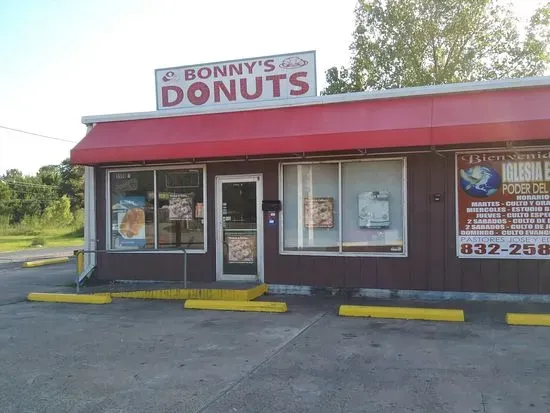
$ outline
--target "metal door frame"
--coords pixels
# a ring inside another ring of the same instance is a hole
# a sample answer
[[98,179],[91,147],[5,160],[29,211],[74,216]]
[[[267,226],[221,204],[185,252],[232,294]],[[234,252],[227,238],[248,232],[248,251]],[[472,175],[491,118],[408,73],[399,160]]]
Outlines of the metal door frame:
[[[263,197],[263,174],[243,174],[241,175],[222,175],[216,176],[215,183],[215,243],[216,265],[216,281],[257,281],[263,284],[264,278],[264,236],[262,203]],[[257,242],[257,275],[223,274],[223,225],[222,202],[222,183],[242,183],[245,182],[256,182],[256,188]]]

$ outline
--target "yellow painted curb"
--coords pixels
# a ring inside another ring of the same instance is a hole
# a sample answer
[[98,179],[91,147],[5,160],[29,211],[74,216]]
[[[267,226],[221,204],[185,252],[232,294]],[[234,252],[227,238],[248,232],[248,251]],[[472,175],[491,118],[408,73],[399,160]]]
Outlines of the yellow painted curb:
[[246,301],[251,301],[267,293],[268,289],[268,288],[267,284],[261,284],[253,288],[246,290],[247,296]]
[[267,290],[267,285],[262,284],[250,289],[172,289],[150,290],[119,292],[112,292],[96,293],[96,295],[105,296],[109,296],[113,298],[148,299],[183,300],[191,299],[204,300],[244,301],[250,301],[264,294]]
[[287,311],[287,307],[286,303],[282,302],[247,301],[233,301],[211,300],[187,300],[184,305],[184,308],[189,309],[217,310],[234,311],[266,312],[273,312],[282,313]]
[[362,317],[385,318],[415,320],[445,321],[464,322],[464,314],[463,310],[451,309],[412,308],[406,307],[369,306],[363,306],[341,305],[339,311],[339,316]]
[[94,295],[86,294],[72,294],[50,293],[29,293],[27,297],[28,301],[54,302],[63,303],[71,303],[94,304],[107,304],[112,302],[111,297],[107,296]]
[[65,257],[60,257],[62,258],[53,258],[40,260],[24,262],[22,266],[24,268],[31,268],[48,265],[54,264],[65,263],[69,262],[69,258]]
[[540,326],[550,326],[550,314],[533,314],[511,313],[506,313],[506,320],[507,324],[512,325]]

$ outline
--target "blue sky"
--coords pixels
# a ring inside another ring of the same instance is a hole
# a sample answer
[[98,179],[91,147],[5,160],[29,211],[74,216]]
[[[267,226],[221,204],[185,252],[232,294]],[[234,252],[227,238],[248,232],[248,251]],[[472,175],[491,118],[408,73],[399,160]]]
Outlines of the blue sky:
[[[325,70],[332,65],[347,65],[353,25],[353,9],[357,0],[280,0],[276,2],[255,0],[220,0],[200,1],[178,0],[96,0],[92,1],[62,0],[0,0],[0,125],[75,141],[84,137],[85,129],[79,120],[84,115],[155,110],[154,69],[158,68],[306,50],[316,50],[319,90],[323,87]],[[72,145],[0,129],[0,175],[8,168],[18,168],[28,174],[35,173],[40,166],[59,162],[68,156]],[[515,10],[521,18],[526,18],[541,1],[537,0],[515,0]]]

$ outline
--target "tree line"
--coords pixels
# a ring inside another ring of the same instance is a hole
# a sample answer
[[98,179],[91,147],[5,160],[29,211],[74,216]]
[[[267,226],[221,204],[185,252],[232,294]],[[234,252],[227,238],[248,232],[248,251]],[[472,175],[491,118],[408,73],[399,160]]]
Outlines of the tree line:
[[[349,66],[331,67],[326,73],[327,85],[322,94],[346,93],[373,90],[543,75],[548,70],[550,61],[550,1],[540,5],[525,25],[519,21],[506,0],[358,0],[355,10],[355,24]],[[73,166],[67,158],[61,164],[44,166],[33,176],[25,176],[17,169],[8,170],[0,179],[0,217],[12,224],[20,223],[30,216],[47,221],[66,221],[83,209],[83,167]]]
[[81,218],[84,205],[84,192],[83,167],[71,165],[70,160],[66,159],[57,165],[49,165],[41,167],[35,175],[24,175],[19,169],[10,169],[0,176],[0,215],[4,224],[15,225],[31,220],[35,222],[39,221],[45,225],[68,225]]

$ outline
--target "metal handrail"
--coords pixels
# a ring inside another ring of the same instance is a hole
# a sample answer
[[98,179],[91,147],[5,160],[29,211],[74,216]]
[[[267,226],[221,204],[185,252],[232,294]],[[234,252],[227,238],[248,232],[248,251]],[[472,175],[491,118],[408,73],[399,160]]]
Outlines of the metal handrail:
[[[184,288],[187,289],[187,270],[188,266],[187,263],[188,257],[188,253],[186,248],[156,248],[158,249],[146,250],[144,251],[149,252],[156,252],[160,251],[164,252],[171,251],[182,251],[184,255]],[[113,253],[117,254],[118,253],[134,252],[137,250],[118,250],[96,249],[81,249],[74,251],[74,255],[82,254],[103,253]],[[79,279],[80,275],[77,265],[76,278],[76,292],[79,293],[80,291],[80,284]],[[140,249],[136,251],[141,251]]]

